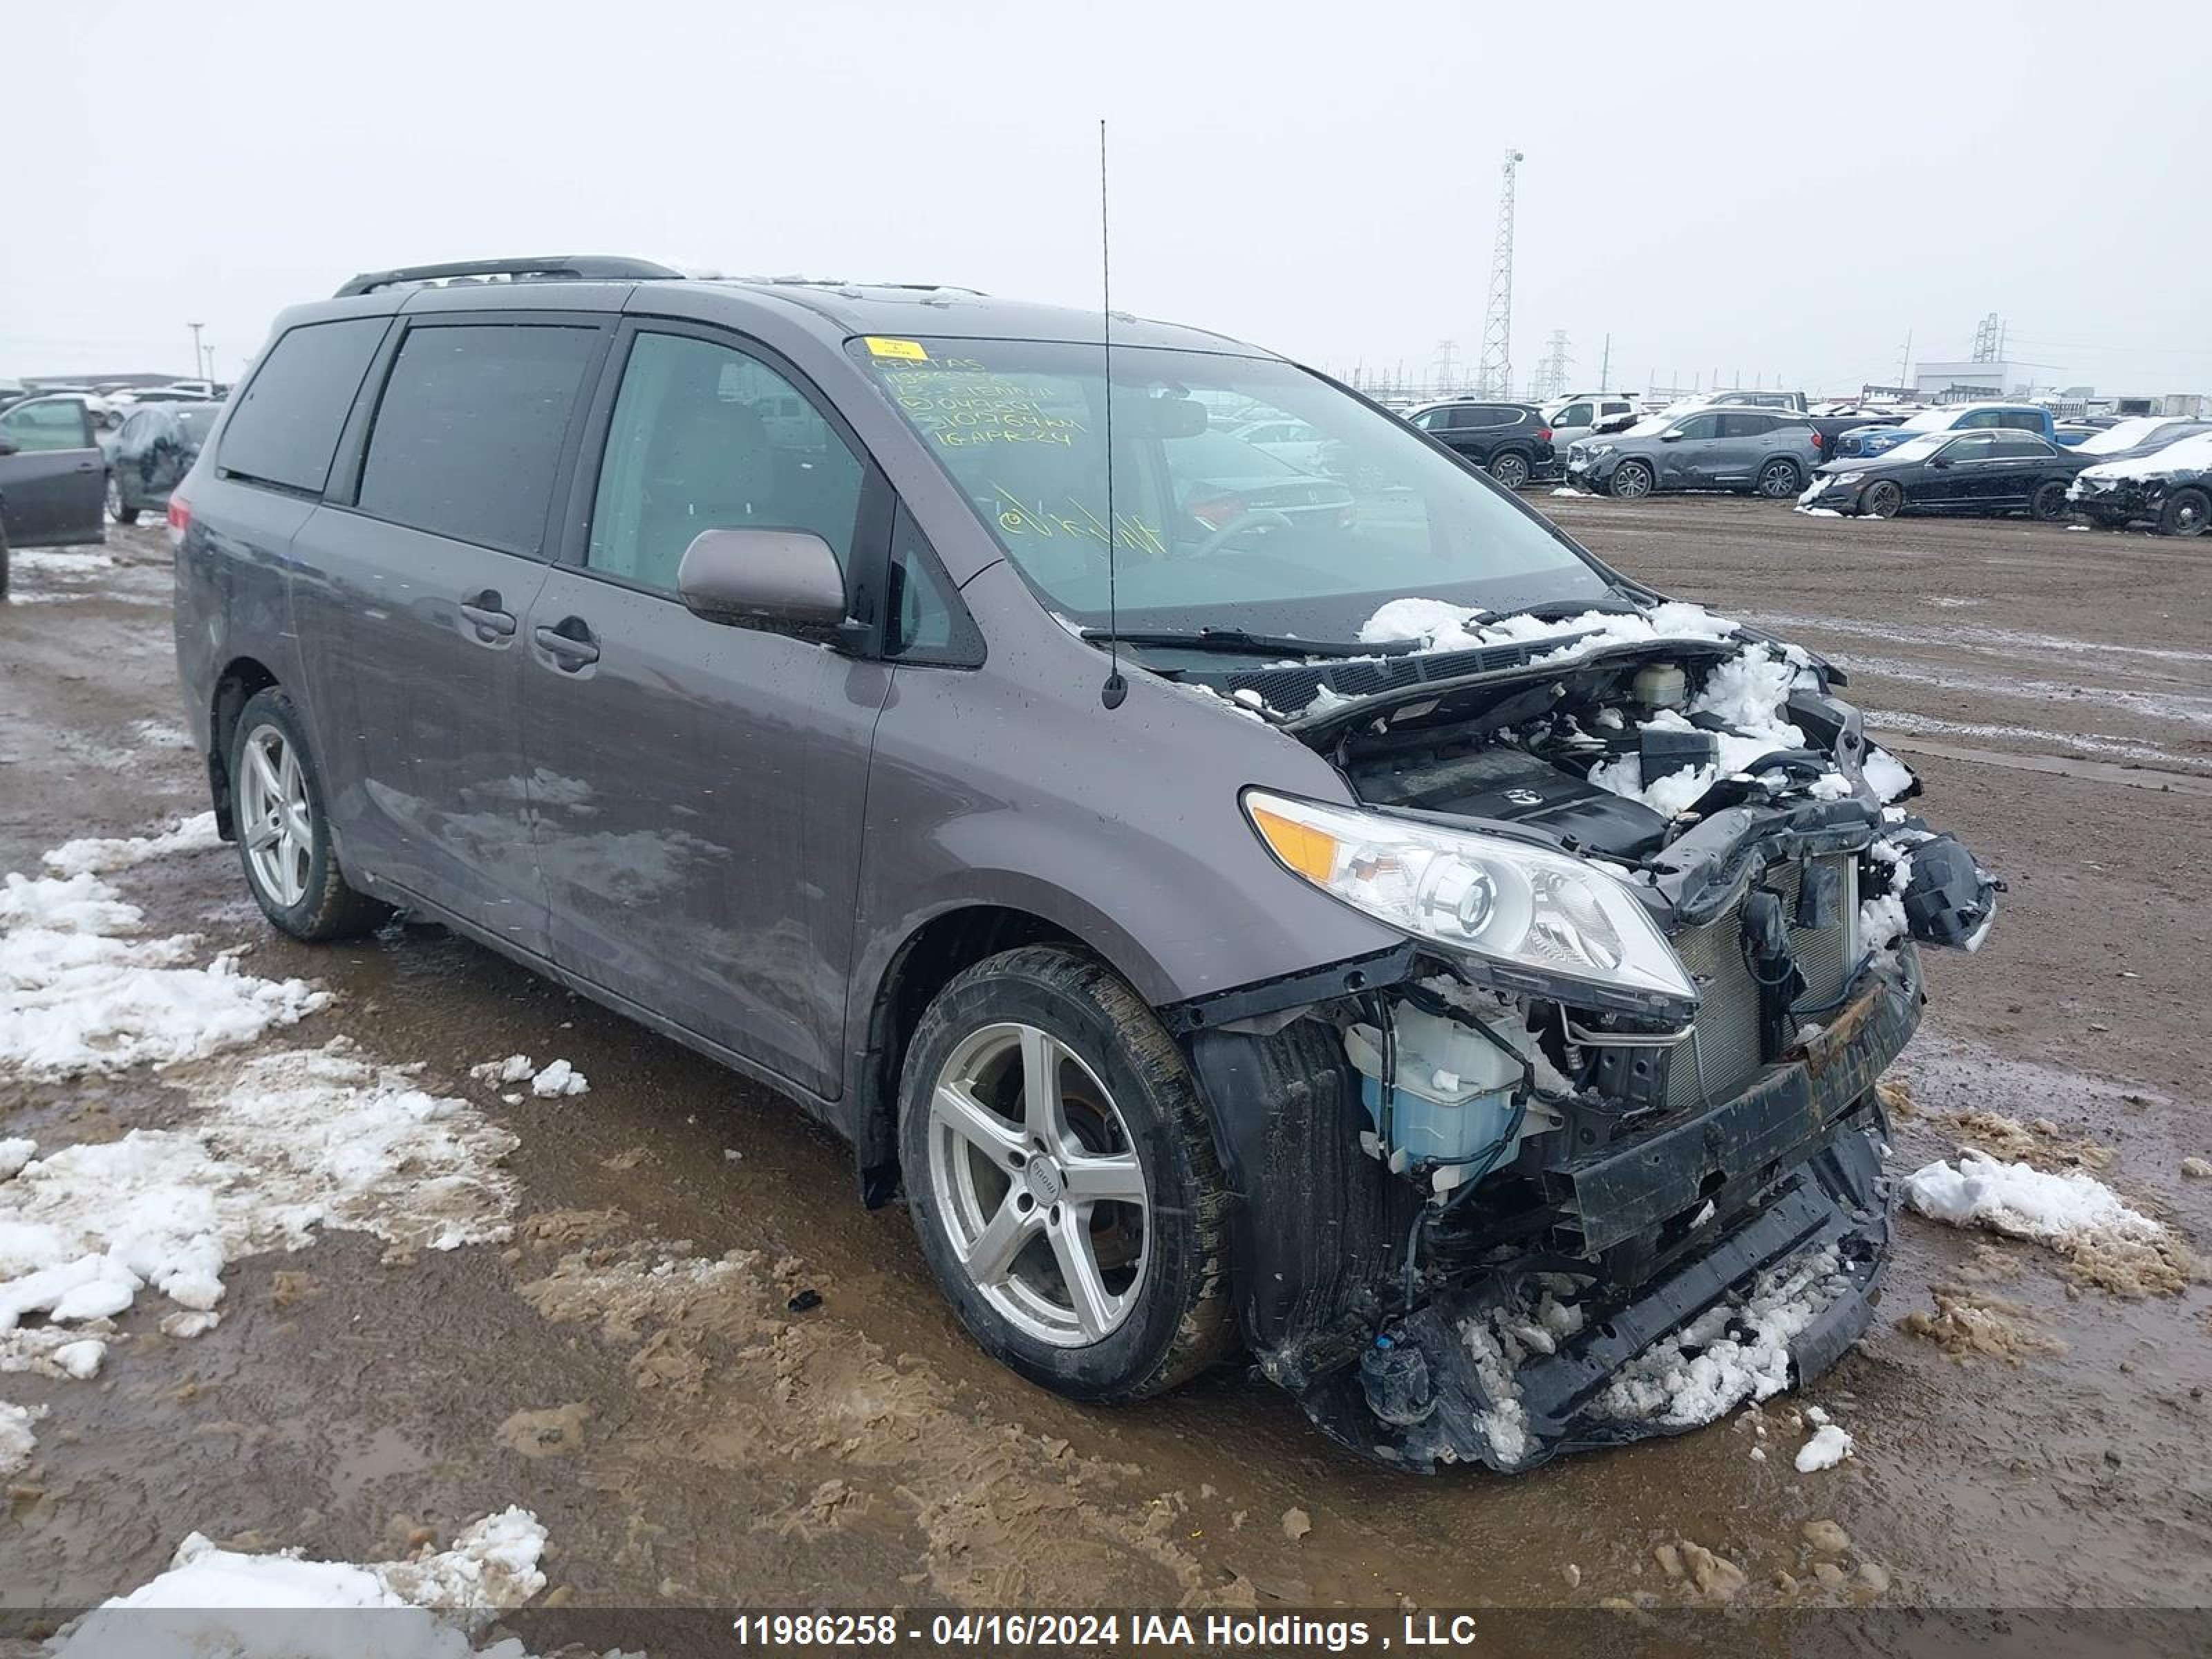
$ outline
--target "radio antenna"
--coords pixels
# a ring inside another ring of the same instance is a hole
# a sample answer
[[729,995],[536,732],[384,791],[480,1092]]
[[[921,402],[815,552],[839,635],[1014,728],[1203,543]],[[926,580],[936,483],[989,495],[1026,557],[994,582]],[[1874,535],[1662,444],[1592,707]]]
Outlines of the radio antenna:
[[1115,509],[1111,336],[1110,258],[1108,172],[1107,123],[1103,117],[1099,122],[1099,157],[1103,347],[1105,380],[1103,422],[1106,455],[1105,495],[1108,544],[1109,673],[1101,690],[1102,702],[1109,711],[1119,708],[1127,696],[1127,685],[1118,665],[1118,601],[1115,556],[1119,526]]

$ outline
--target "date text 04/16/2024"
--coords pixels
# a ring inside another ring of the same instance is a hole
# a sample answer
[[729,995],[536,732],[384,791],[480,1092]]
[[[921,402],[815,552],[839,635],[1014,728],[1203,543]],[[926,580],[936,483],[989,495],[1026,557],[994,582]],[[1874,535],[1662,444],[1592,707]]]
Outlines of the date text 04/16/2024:
[[732,1632],[740,1643],[784,1647],[883,1649],[911,1643],[940,1649],[1025,1647],[1085,1650],[1126,1646],[1168,1650],[1351,1652],[1467,1648],[1479,1640],[1473,1614],[1403,1613],[1395,1632],[1364,1619],[1306,1615],[1157,1613],[968,1613],[914,1615],[813,1613],[750,1613],[732,1620]]

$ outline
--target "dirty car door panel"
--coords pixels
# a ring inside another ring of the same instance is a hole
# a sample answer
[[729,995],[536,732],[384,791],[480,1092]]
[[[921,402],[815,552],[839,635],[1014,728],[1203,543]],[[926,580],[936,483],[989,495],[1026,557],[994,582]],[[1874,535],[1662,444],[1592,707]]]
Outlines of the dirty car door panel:
[[0,440],[10,447],[0,455],[0,511],[9,543],[20,548],[104,540],[105,467],[86,406],[80,398],[33,398],[0,414]]
[[472,316],[462,324],[417,321],[400,339],[370,424],[350,504],[325,506],[302,530],[295,603],[328,696],[323,729],[338,738],[327,762],[337,814],[362,878],[425,899],[526,951],[544,952],[546,910],[527,822],[521,717],[522,619],[545,580],[544,527],[579,395],[606,331],[582,322],[537,324]]
[[526,611],[528,793],[552,916],[552,954],[563,968],[830,1098],[842,1086],[843,995],[869,749],[890,671],[805,639],[711,621],[687,611],[676,594],[682,555],[703,530],[750,527],[813,532],[848,565],[858,538],[887,526],[850,442],[778,367],[720,338],[670,328],[638,329],[620,346],[593,424],[606,435],[577,483],[588,528]]

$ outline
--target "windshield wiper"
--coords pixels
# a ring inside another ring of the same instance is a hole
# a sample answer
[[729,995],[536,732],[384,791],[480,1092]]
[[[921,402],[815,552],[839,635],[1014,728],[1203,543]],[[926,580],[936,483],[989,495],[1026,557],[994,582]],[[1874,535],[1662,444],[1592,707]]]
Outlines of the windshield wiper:
[[1304,639],[1296,636],[1255,634],[1236,629],[1207,628],[1196,630],[1125,630],[1117,634],[1104,629],[1083,629],[1079,635],[1086,641],[1101,642],[1115,638],[1122,645],[1259,655],[1350,659],[1403,654],[1419,647],[1419,641],[1401,640],[1370,643]]

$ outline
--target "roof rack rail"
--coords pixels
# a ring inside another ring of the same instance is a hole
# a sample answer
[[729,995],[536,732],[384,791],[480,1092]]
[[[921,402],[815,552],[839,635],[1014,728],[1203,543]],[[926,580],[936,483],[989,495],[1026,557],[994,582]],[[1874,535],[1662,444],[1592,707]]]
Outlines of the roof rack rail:
[[651,261],[623,257],[568,255],[451,262],[360,273],[341,286],[334,298],[352,297],[403,284],[454,279],[471,280],[504,278],[510,281],[610,281],[682,279],[684,272]]

